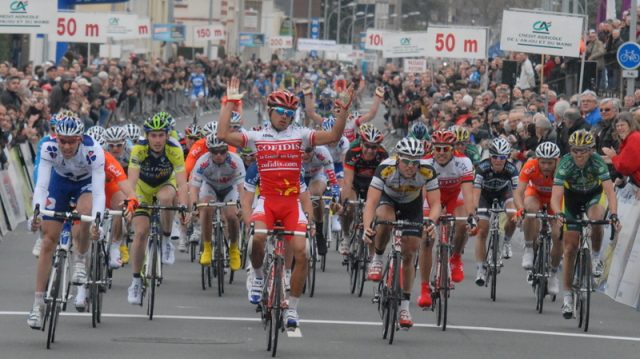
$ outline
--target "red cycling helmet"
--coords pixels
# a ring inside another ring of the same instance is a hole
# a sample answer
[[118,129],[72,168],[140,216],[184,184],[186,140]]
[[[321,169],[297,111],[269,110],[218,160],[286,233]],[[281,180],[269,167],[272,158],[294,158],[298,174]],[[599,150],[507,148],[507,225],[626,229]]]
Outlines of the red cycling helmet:
[[268,107],[279,107],[292,110],[296,110],[298,107],[299,100],[297,96],[288,91],[284,90],[278,90],[273,92],[268,96],[267,103]]
[[437,130],[439,131],[435,131],[432,135],[431,141],[433,145],[439,144],[443,144],[452,145],[456,142],[456,138],[455,134],[451,131],[445,130]]

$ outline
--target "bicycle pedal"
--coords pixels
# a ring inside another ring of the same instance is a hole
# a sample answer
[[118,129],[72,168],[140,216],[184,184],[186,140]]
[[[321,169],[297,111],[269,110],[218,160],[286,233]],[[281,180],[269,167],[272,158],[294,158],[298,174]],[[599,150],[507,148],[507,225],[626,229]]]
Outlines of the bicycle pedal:
[[256,313],[261,313],[262,311],[262,306],[261,304],[257,304],[255,309],[256,311]]
[[380,301],[380,297],[377,295],[372,298],[372,303],[379,303]]

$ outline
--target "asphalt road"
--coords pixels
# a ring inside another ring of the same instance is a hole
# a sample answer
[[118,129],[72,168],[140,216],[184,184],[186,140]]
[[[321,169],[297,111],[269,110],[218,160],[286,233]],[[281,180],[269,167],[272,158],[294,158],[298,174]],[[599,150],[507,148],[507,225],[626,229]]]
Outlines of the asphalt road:
[[[616,303],[599,293],[593,295],[590,330],[586,334],[577,328],[577,321],[562,319],[559,302],[546,301],[543,315],[535,312],[535,298],[520,264],[522,252],[521,234],[514,238],[514,258],[507,261],[499,277],[497,302],[490,301],[488,288],[479,288],[474,283],[473,238],[469,241],[465,255],[466,280],[456,286],[449,303],[449,324],[446,333],[435,326],[435,313],[416,309],[415,300],[418,296],[416,284],[411,309],[416,325],[409,331],[399,331],[392,346],[381,339],[381,327],[376,305],[370,303],[374,287],[367,282],[364,297],[358,298],[348,293],[348,274],[337,252],[329,251],[326,273],[318,273],[316,294],[313,298],[303,297],[299,306],[302,338],[281,338],[277,356],[283,358],[422,358],[426,357],[469,358],[638,358],[640,347],[640,314],[633,309]],[[36,263],[31,251],[35,236],[21,229],[6,236],[0,244],[0,358],[121,358],[267,358],[264,332],[257,313],[246,299],[245,272],[236,272],[236,282],[227,286],[224,296],[219,298],[214,288],[203,291],[200,287],[200,267],[178,252],[176,263],[164,270],[165,280],[158,290],[156,316],[152,322],[145,317],[145,309],[126,303],[126,290],[130,282],[130,266],[115,271],[113,287],[105,296],[103,322],[95,329],[91,328],[91,315],[76,313],[72,306],[60,318],[56,341],[50,351],[45,350],[46,334],[29,328],[26,324],[27,313],[31,309]],[[375,121],[381,124],[381,115]]]

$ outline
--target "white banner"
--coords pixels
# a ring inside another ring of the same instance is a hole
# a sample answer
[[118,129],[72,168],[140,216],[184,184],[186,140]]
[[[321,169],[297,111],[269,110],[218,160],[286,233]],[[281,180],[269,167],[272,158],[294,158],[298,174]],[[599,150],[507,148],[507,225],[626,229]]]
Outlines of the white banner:
[[48,34],[53,32],[56,18],[57,6],[57,1],[47,0],[34,0],[24,1],[0,0],[0,33],[9,34]]
[[217,41],[225,39],[225,30],[224,26],[220,23],[215,23],[210,25],[196,26],[193,27],[193,41],[196,42]]
[[[138,33],[138,18],[136,15],[122,14],[108,14],[106,26],[106,36],[111,37],[116,40],[129,39],[134,39],[139,38]],[[99,18],[104,22],[104,17]]]
[[122,49],[121,45],[109,44],[100,44],[99,49],[99,57],[101,58],[105,58],[110,59],[115,58],[119,59],[120,58],[122,53]]
[[428,57],[466,59],[484,59],[487,55],[487,28],[476,27],[478,28],[466,27],[459,28],[444,26],[430,25],[428,31]]
[[403,64],[403,71],[406,73],[422,73],[426,72],[427,66],[427,60],[424,58],[405,58]]
[[424,57],[428,56],[428,52],[427,47],[429,43],[429,35],[425,32],[400,32],[396,33],[391,33],[385,34],[383,42],[383,57],[387,58],[410,57]]
[[541,13],[526,11],[504,10],[503,14],[500,46],[502,50],[542,54],[559,56],[578,57],[584,18],[562,13]]
[[389,32],[383,30],[379,30],[370,28],[366,30],[365,43],[365,49],[370,50],[384,50],[384,39],[385,35],[389,33]]
[[319,40],[315,39],[299,38],[297,44],[297,49],[300,51],[310,51],[314,50],[319,51],[323,51],[336,52],[336,40]]
[[272,49],[289,49],[293,47],[293,40],[292,36],[273,36],[269,38],[268,42],[268,46]]
[[51,35],[51,41],[66,42],[97,43],[104,43],[107,41],[106,30],[107,21],[101,18],[109,14],[84,13],[58,12],[54,30]]

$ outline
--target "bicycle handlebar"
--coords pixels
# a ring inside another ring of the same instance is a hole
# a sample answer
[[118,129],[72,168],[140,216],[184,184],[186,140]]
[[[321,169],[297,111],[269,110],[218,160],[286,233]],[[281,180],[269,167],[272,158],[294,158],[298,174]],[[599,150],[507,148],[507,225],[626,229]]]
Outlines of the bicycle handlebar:
[[99,223],[100,219],[100,214],[98,213],[96,217],[89,216],[80,214],[76,212],[61,212],[43,209],[43,210],[36,209],[33,214],[38,213],[47,216],[52,217],[58,219],[78,221],[85,222],[95,222]]
[[613,241],[615,236],[615,232],[614,223],[610,220],[600,220],[581,219],[577,220],[565,220],[565,224],[577,225],[581,226],[592,225],[611,225],[610,241]]
[[210,207],[219,208],[235,206],[237,207],[239,204],[239,202],[235,201],[221,202],[211,201],[209,202],[198,203],[194,206],[197,208],[206,207]]
[[548,219],[556,219],[560,216],[556,215],[551,215],[547,213],[537,212],[535,213],[525,213],[525,215],[524,216],[529,218]]
[[392,221],[379,220],[375,220],[374,222],[374,226],[380,224],[387,225],[391,225],[395,227],[420,227],[425,226],[425,223],[418,222],[414,222],[402,220]]
[[[442,215],[438,218],[438,222],[448,222],[461,221],[465,222],[468,221],[468,217],[456,217],[446,214],[448,215]],[[424,220],[431,219],[428,217],[423,217]]]
[[260,234],[273,235],[294,236],[306,236],[307,232],[293,231],[288,231],[275,228],[273,230],[263,229],[255,229],[254,227],[253,231],[254,235],[256,233]]
[[518,211],[514,209],[507,209],[499,208],[495,209],[491,208],[478,208],[476,211],[476,213],[515,213]]
[[335,200],[335,197],[333,196],[326,196],[322,195],[324,196],[310,196],[310,198],[312,201],[329,200]]
[[104,219],[105,218],[109,216],[123,216],[124,212],[125,211],[119,210],[115,210],[105,209],[104,215]]
[[186,212],[188,207],[184,206],[166,206],[158,205],[140,204],[138,208],[141,209],[149,209],[154,210],[152,209],[165,210],[173,210],[182,212]]

